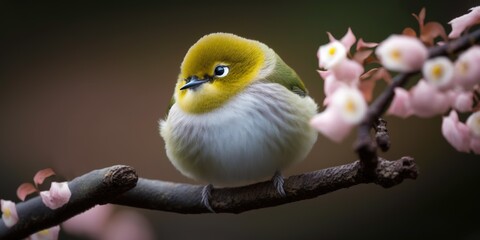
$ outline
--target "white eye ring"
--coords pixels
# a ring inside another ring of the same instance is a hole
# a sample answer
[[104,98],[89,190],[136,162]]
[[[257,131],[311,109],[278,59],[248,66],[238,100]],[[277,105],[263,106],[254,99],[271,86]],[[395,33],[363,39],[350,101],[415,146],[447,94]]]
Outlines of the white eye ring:
[[214,70],[214,74],[216,77],[220,77],[221,78],[227,76],[229,72],[229,68],[227,66],[221,65],[217,65],[219,66],[216,66]]

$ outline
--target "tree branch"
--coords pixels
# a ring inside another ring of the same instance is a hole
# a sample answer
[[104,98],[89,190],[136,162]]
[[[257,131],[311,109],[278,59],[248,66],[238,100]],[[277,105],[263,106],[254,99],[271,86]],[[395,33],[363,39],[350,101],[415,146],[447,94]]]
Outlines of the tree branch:
[[[395,94],[394,89],[398,87],[403,87],[413,75],[417,74],[419,71],[397,74],[392,81],[392,82],[375,100],[369,107],[367,114],[364,120],[358,128],[357,140],[355,144],[355,148],[361,162],[366,169],[367,175],[374,176],[373,172],[377,164],[377,147],[375,143],[371,138],[370,131],[379,117],[383,115],[387,108],[390,104]],[[440,56],[452,56],[466,49],[480,41],[480,28],[475,31],[467,34],[459,38],[440,46],[431,47],[429,50],[429,58]]]
[[128,166],[118,165],[111,167],[93,171],[72,180],[68,184],[72,194],[68,203],[57,209],[53,210],[45,206],[39,196],[29,199],[16,205],[19,220],[15,225],[10,228],[6,227],[3,221],[0,218],[0,239],[23,239],[36,232],[57,225],[66,220],[89,209],[98,204],[103,204],[107,203],[114,197],[132,188],[136,185],[138,178],[134,169]]
[[[287,197],[283,197],[278,194],[271,181],[262,182],[246,186],[231,188],[222,188],[214,189],[210,198],[210,204],[217,213],[238,213],[261,208],[271,207],[302,200],[314,198],[334,191],[364,183],[374,183],[387,188],[397,185],[405,179],[415,179],[419,173],[413,158],[403,156],[402,160],[392,161],[379,159],[379,164],[376,169],[374,178],[366,178],[359,161],[344,165],[324,169],[308,173],[292,176],[285,180],[284,187]],[[141,208],[191,214],[206,213],[211,213],[201,202],[201,192],[204,186],[174,183],[156,180],[140,179],[136,187],[114,199],[111,203]]]

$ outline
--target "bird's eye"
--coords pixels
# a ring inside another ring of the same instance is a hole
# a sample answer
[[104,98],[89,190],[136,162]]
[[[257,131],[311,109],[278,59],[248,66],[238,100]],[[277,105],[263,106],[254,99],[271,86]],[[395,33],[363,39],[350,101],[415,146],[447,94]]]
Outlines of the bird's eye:
[[214,71],[214,75],[217,77],[225,77],[229,72],[229,68],[226,66],[220,65],[216,67]]

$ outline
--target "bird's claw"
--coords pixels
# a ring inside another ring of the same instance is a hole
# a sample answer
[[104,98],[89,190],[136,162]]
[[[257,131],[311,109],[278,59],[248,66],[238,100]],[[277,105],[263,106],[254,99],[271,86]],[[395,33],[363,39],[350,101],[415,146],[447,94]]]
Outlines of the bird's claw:
[[284,179],[280,172],[278,171],[277,170],[272,178],[272,181],[275,188],[279,194],[283,197],[287,196],[286,195],[284,188]]
[[210,212],[215,213],[215,212],[211,206],[209,200],[211,196],[211,192],[213,189],[213,185],[211,184],[209,184],[205,186],[204,187],[202,190],[201,197],[201,201],[202,203]]

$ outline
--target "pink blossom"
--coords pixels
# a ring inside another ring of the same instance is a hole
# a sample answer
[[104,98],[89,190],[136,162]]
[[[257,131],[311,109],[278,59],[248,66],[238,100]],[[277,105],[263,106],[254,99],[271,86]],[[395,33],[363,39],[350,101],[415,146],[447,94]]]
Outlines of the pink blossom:
[[455,38],[459,37],[464,30],[476,24],[480,23],[480,7],[475,7],[470,9],[470,12],[454,19],[449,22],[452,26],[452,30],[449,35],[449,38]]
[[51,187],[49,191],[44,191],[40,192],[40,195],[44,204],[48,207],[52,209],[56,209],[61,207],[68,202],[71,196],[71,192],[68,186],[67,182],[58,183],[56,182],[52,182]]
[[325,98],[323,103],[324,105],[328,105],[330,98],[336,90],[340,88],[341,87],[345,87],[348,85],[342,81],[338,81],[333,74],[329,71],[328,72],[324,71],[323,72],[319,71],[321,76],[324,80],[324,92],[326,97]]
[[450,88],[453,82],[454,70],[454,66],[448,57],[440,56],[442,57],[438,57],[431,59],[427,60],[423,66],[422,71],[424,78],[428,83],[433,85],[441,89],[445,89]]
[[[342,38],[340,41],[344,46],[348,53],[353,44],[355,43],[356,39],[356,38],[351,29],[352,28],[348,28],[347,32]],[[330,32],[327,32],[330,42],[332,42],[337,41]]]
[[448,142],[458,151],[463,152],[468,152],[470,148],[470,132],[468,127],[463,123],[459,121],[458,116],[456,112],[452,110],[448,116],[443,118],[441,130],[443,135]]
[[151,240],[155,239],[154,234],[150,225],[144,217],[136,212],[132,211],[123,211],[114,215],[114,218],[110,221],[108,226],[107,226],[101,239],[104,240],[129,240],[133,239],[138,240]]
[[14,202],[7,200],[3,200],[3,198],[0,202],[2,214],[2,219],[5,225],[10,228],[11,227],[17,223],[19,219],[16,208],[16,204]]
[[364,71],[363,67],[357,62],[349,59],[343,59],[343,60],[338,63],[340,64],[338,64],[332,68],[332,72],[335,76],[335,78],[346,83],[350,85],[358,85],[359,79],[361,75]]
[[350,132],[353,126],[347,123],[341,119],[339,112],[332,108],[327,107],[327,109],[313,117],[310,122],[310,125],[328,138],[338,143],[342,141]]
[[366,42],[361,38],[360,38],[357,43],[356,49],[357,51],[367,48],[373,48],[379,45],[377,44],[379,43],[371,42]]
[[70,233],[78,235],[83,235],[88,236],[93,239],[98,238],[104,230],[108,222],[109,218],[113,211],[113,205],[109,204],[104,205],[98,205],[85,212],[75,216],[62,224],[63,229]]
[[425,80],[420,80],[417,85],[412,88],[410,92],[410,105],[415,115],[421,117],[431,117],[446,112],[451,105],[451,99],[449,95],[442,92],[435,87],[431,85],[426,83]]
[[390,70],[402,72],[409,72],[419,70],[423,65],[428,56],[428,52],[426,47],[422,43],[419,39],[412,37],[401,35],[392,35],[385,40],[377,47],[376,52],[377,57],[379,58],[383,66]]
[[340,87],[331,97],[331,101],[326,110],[312,118],[310,122],[311,126],[335,142],[340,142],[347,136],[351,129],[363,119],[367,111],[367,105],[361,93],[358,89],[349,87]]
[[467,112],[472,111],[473,107],[473,93],[472,91],[468,91],[454,90],[455,91],[451,91],[452,103],[452,107],[456,110],[460,112]]
[[480,111],[478,111],[476,112],[471,114],[468,118],[466,122],[466,124],[470,130],[473,136],[477,138],[480,138]]
[[388,114],[394,115],[402,118],[406,118],[412,115],[413,111],[410,105],[410,97],[409,92],[402,88],[397,87],[394,91],[395,91],[395,95],[389,108],[387,111]]
[[58,225],[51,228],[40,231],[30,236],[29,240],[57,240],[58,238],[60,228]]
[[473,90],[474,86],[480,83],[480,46],[473,46],[459,56],[459,57],[455,63],[455,80],[457,84],[458,84],[466,90]]

